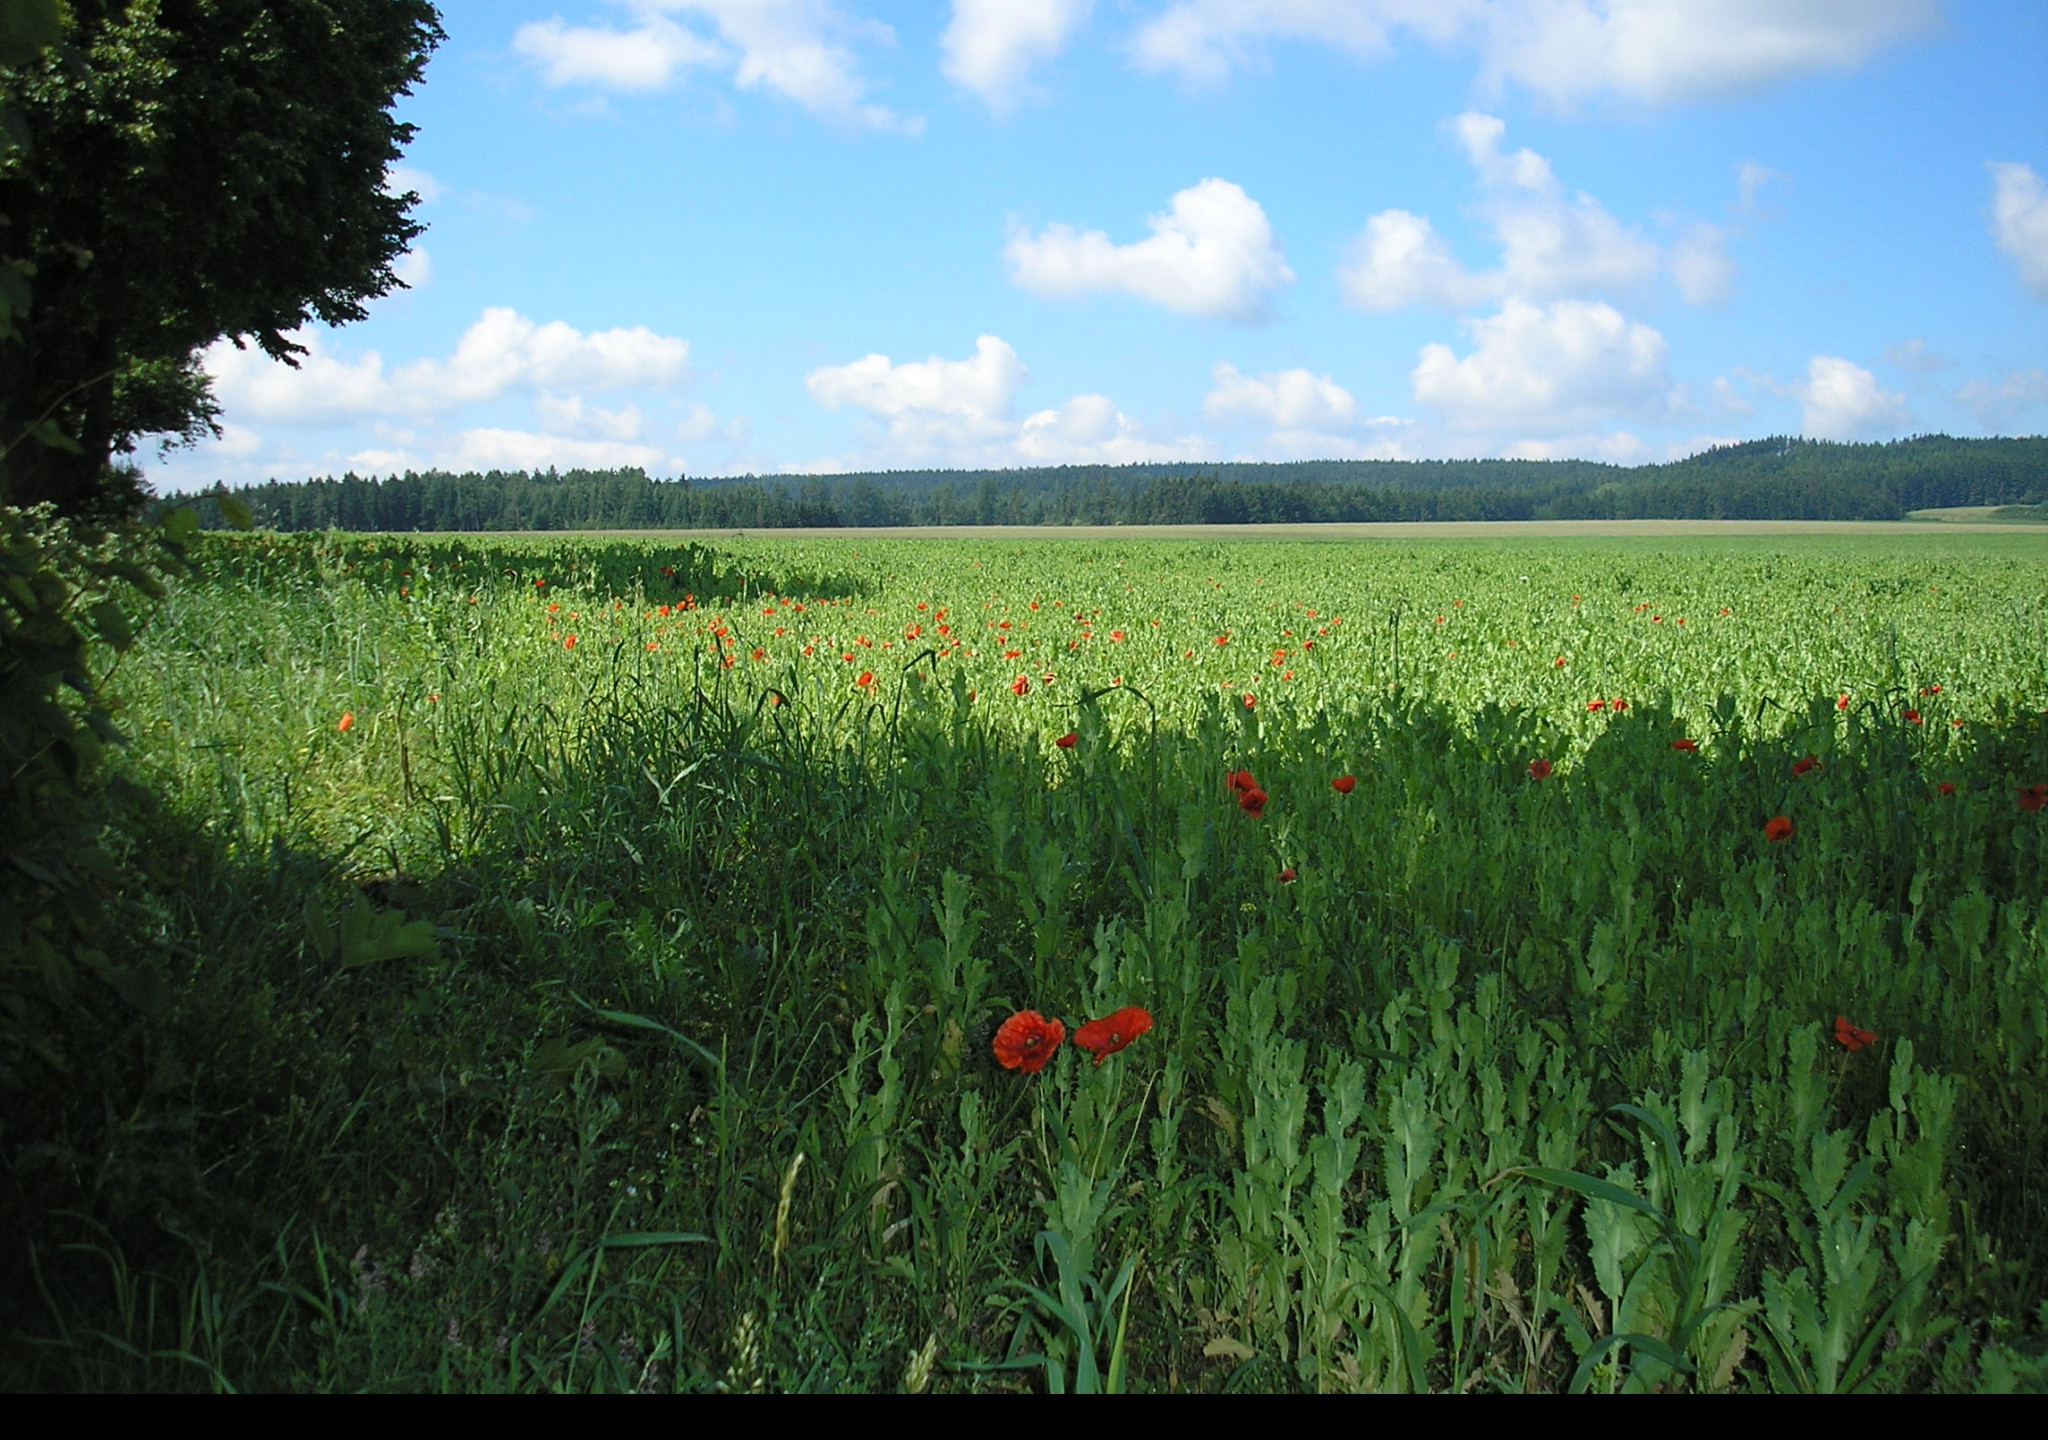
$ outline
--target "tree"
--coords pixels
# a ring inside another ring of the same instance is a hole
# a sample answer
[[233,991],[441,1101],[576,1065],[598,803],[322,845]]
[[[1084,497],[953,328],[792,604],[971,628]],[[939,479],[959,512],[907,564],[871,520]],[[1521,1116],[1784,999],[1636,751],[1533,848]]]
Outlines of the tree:
[[386,193],[386,173],[414,132],[390,113],[397,97],[410,91],[443,32],[430,0],[69,0],[61,46],[0,72],[0,98],[25,121],[25,139],[0,161],[0,283],[33,306],[14,305],[14,337],[0,341],[0,442],[10,445],[0,499],[17,506],[47,501],[74,515],[121,509],[139,496],[139,474],[110,468],[146,435],[192,440],[211,429],[217,412],[197,356],[221,336],[252,342],[280,361],[304,353],[289,333],[314,319],[331,325],[364,318],[364,303],[401,285],[391,267],[423,228],[408,217],[418,195]]

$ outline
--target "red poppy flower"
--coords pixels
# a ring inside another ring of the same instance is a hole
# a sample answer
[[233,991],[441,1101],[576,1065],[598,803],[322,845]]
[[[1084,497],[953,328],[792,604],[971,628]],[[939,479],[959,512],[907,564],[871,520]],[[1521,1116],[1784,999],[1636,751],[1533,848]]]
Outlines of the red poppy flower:
[[1227,780],[1228,788],[1235,792],[1244,792],[1258,788],[1256,780],[1252,773],[1247,769],[1231,772]]
[[1353,792],[1357,783],[1355,777],[1347,774],[1336,778],[1332,782],[1332,787],[1338,794],[1349,794]]
[[1903,718],[1910,724],[1919,725],[1923,723],[1922,717],[1917,710],[1908,708],[1903,713]]
[[578,638],[576,634],[572,633],[565,637],[563,644],[565,649],[574,649]]
[[1588,702],[1587,709],[1589,713],[1598,713],[1604,711],[1606,707],[1606,701],[1601,699],[1596,699]]
[[337,731],[344,734],[353,728],[355,718],[352,712],[345,712],[338,722]]
[[1041,1071],[1065,1038],[1065,1027],[1058,1018],[1047,1019],[1034,1010],[1016,1013],[1005,1021],[994,1036],[993,1049],[998,1061],[1004,1068],[1033,1073]]
[[1793,775],[1801,776],[1819,767],[1819,763],[1816,756],[1809,754],[1794,763],[1792,770]]
[[1558,656],[1554,663],[1554,668],[1562,668],[1567,664],[1566,657]]
[[876,682],[872,671],[863,671],[855,682],[859,688],[872,688]]
[[2039,812],[2048,808],[2048,784],[2037,784],[2017,790],[2017,803],[2024,810],[2031,812]]
[[1689,738],[1681,738],[1670,743],[1672,749],[1686,753],[1697,753],[1698,749],[1696,742]]
[[1953,796],[1956,791],[1955,785],[1951,782],[1940,782],[1937,787],[1937,791],[1940,796],[1947,797]]
[[1069,732],[1058,738],[1055,743],[1059,748],[1071,750],[1078,744],[1078,732]]
[[1837,1016],[1832,1037],[1849,1052],[1856,1053],[1873,1044],[1877,1038],[1875,1032],[1854,1026],[1843,1016]]
[[1288,867],[1279,872],[1275,877],[1279,884],[1292,884],[1298,877],[1298,870],[1294,867]]
[[1153,1020],[1148,1011],[1138,1007],[1127,1007],[1108,1017],[1086,1023],[1075,1032],[1074,1044],[1095,1054],[1095,1064],[1100,1065],[1107,1056],[1121,1050],[1152,1028]]
[[1252,694],[1248,693],[1243,696],[1243,703],[1245,708],[1250,709],[1256,708],[1256,697]]
[[1843,694],[1837,699],[1836,708],[1840,711],[1845,711],[1849,708],[1850,698],[1847,694]]
[[1770,843],[1780,843],[1791,838],[1794,832],[1794,825],[1787,816],[1780,815],[1771,818],[1764,827],[1764,836]]
[[1531,778],[1538,781],[1548,778],[1553,772],[1554,767],[1546,758],[1538,758],[1531,761],[1528,767],[1528,772]]
[[1020,675],[1010,686],[1013,694],[1020,697],[1029,693],[1030,687],[1028,680]]
[[1268,799],[1267,793],[1255,787],[1242,792],[1239,803],[1242,810],[1254,818],[1261,818]]
[[1611,707],[1616,713],[1625,712],[1628,708],[1628,703],[1624,698],[1616,697],[1611,702]]

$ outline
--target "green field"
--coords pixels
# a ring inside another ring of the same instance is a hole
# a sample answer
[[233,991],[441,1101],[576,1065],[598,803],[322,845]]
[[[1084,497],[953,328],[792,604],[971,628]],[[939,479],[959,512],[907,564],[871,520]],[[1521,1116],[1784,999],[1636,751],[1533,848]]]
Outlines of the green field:
[[[821,538],[715,541],[273,537],[222,539],[114,671],[134,777],[165,800],[133,817],[123,924],[177,997],[165,1015],[75,1024],[10,1141],[16,1201],[38,1264],[4,1314],[14,1383],[101,1388],[800,1390],[1951,1390],[2040,1388],[2048,1366],[2048,535],[1279,542]],[[1062,1020],[1068,1039],[1036,1073],[998,1064],[995,1031],[1023,1010]],[[1092,1063],[1076,1029],[1134,1006],[1153,1026]]]

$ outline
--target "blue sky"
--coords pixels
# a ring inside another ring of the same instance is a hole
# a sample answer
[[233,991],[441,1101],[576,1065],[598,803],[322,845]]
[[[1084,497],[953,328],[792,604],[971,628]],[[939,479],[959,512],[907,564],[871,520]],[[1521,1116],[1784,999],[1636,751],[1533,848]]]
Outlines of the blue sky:
[[400,268],[413,287],[373,303],[366,322],[301,335],[312,353],[295,371],[223,342],[209,351],[224,438],[142,460],[159,488],[404,469],[638,465],[657,475],[1249,458],[1577,456],[1639,464],[1772,433],[1861,440],[1917,433],[2037,434],[2048,428],[2048,5],[2020,0],[968,0],[892,4],[855,0],[454,0],[441,6],[448,37],[400,113],[420,130],[392,186],[417,191],[426,232]]

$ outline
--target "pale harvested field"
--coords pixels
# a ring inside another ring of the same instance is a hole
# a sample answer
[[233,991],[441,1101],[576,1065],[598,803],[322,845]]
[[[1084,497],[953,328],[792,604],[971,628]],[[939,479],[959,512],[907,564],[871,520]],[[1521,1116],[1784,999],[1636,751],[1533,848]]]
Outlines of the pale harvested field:
[[1116,526],[924,526],[853,528],[778,528],[698,530],[614,530],[480,533],[697,540],[748,538],[1007,539],[1317,540],[1512,539],[1639,537],[1892,536],[2014,534],[2048,538],[2048,528],[2037,524],[1968,524],[1906,521],[1894,522],[1735,520],[1615,520],[1607,521],[1452,522]]

